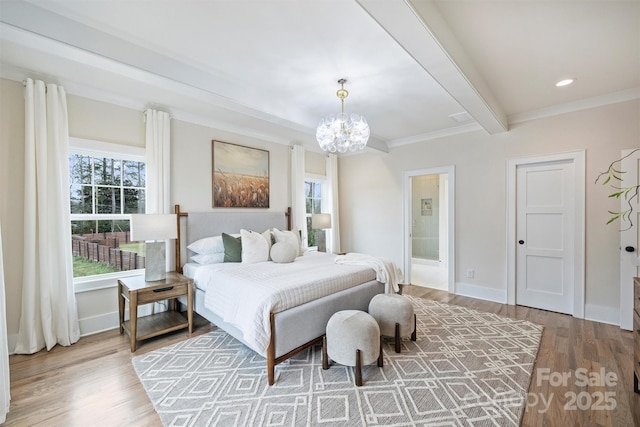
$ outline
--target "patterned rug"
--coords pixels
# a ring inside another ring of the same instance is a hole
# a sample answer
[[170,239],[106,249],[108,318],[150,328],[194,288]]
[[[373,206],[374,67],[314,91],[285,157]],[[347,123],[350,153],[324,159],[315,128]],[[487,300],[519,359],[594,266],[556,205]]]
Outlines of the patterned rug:
[[321,346],[316,346],[277,366],[275,386],[267,386],[266,361],[220,329],[134,358],[133,365],[164,426],[390,426],[431,425],[446,426],[519,426],[526,401],[529,383],[543,328],[537,324],[408,296],[414,305],[418,324],[417,341],[403,340],[401,353],[395,353],[392,340],[383,344],[384,368],[378,368],[375,364],[363,367],[363,387],[355,387],[353,368],[334,364],[326,372],[322,369]]

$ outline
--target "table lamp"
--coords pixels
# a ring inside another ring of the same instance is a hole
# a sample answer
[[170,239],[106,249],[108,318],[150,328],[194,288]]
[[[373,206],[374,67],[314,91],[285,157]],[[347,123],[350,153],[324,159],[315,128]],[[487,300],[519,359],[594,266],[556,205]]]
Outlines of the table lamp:
[[130,224],[130,237],[132,241],[146,241],[145,278],[146,281],[155,281],[164,279],[166,276],[166,245],[165,240],[177,238],[177,223],[175,214],[132,214]]

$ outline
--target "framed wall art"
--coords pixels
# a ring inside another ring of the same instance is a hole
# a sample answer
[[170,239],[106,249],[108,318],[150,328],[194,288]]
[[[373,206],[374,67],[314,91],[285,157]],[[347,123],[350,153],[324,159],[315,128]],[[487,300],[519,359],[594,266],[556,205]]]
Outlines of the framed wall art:
[[432,216],[432,198],[428,198],[424,199],[421,199],[421,215],[424,216]]
[[234,208],[269,208],[269,151],[213,140],[212,145],[212,176],[213,208],[225,207]]

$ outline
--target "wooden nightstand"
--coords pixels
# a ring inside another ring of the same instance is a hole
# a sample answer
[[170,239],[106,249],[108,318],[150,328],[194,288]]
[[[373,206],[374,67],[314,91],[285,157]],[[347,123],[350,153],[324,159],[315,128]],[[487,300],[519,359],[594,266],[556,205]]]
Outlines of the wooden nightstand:
[[[191,280],[179,273],[169,272],[164,280],[146,282],[143,276],[129,277],[118,280],[119,317],[120,321],[120,334],[127,332],[130,337],[131,351],[135,353],[137,342],[139,341],[188,327],[188,333],[192,334],[193,316],[193,285]],[[162,301],[167,299],[169,303],[169,311],[154,314],[138,319],[137,314],[140,305]],[[187,296],[187,317],[177,311],[176,297]],[[129,302],[129,321],[124,321],[125,307],[125,300]]]

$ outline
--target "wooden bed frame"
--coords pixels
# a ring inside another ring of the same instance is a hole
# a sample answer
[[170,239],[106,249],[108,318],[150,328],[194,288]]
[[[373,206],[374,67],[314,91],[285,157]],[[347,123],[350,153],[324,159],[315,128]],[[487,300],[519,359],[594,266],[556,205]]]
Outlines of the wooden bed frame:
[[[290,358],[296,354],[314,345],[321,343],[329,317],[337,311],[349,309],[367,310],[369,302],[376,294],[385,292],[385,284],[373,280],[281,312],[270,314],[270,339],[266,354],[268,379],[269,386],[275,384],[275,366]],[[177,216],[178,234],[176,242],[176,271],[183,272],[183,254],[187,254],[186,246],[199,238],[211,236],[216,234],[189,236],[189,227],[183,234],[183,218],[189,219],[189,214],[180,210],[180,205],[175,205],[175,212]],[[241,213],[218,212],[195,213],[191,216],[199,216],[212,219],[211,223],[221,224],[217,219],[229,219],[234,222],[225,232],[238,232],[240,228],[251,229],[251,217],[260,218],[261,212]],[[196,312],[251,348],[243,339],[241,331],[225,322],[205,308],[200,295],[204,295],[203,291],[196,289],[194,305]],[[287,229],[291,231],[291,208],[287,208],[281,223],[286,223]],[[264,212],[261,214],[274,216],[274,212]],[[242,219],[235,218],[242,215],[246,217],[242,226]],[[291,342],[287,336],[294,336]],[[221,229],[221,225],[216,225],[216,229]],[[201,229],[199,233],[207,233]],[[279,352],[280,347],[286,348]],[[299,327],[304,324],[306,328]]]

